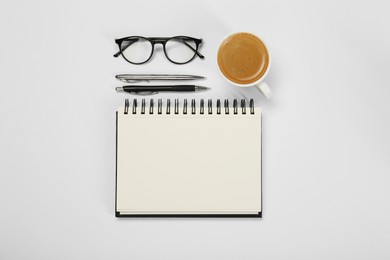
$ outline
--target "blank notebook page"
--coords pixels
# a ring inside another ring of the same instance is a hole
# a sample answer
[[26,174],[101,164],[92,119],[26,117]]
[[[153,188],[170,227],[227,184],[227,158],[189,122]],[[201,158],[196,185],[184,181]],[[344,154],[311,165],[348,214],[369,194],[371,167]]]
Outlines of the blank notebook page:
[[117,116],[117,180],[116,211],[121,214],[258,214],[261,210],[261,112],[260,108],[255,108],[255,114],[242,114],[240,109],[237,114],[208,114],[200,115],[198,110],[195,115],[190,114],[156,114],[140,114],[124,113],[124,108],[119,108]]

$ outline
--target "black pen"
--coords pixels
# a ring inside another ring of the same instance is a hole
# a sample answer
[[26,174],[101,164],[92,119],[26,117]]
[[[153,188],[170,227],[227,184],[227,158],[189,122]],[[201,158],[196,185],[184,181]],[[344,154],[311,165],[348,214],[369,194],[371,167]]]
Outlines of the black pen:
[[160,92],[193,92],[209,90],[211,88],[201,86],[193,85],[132,85],[130,86],[117,87],[115,91],[122,91],[135,94],[154,94]]

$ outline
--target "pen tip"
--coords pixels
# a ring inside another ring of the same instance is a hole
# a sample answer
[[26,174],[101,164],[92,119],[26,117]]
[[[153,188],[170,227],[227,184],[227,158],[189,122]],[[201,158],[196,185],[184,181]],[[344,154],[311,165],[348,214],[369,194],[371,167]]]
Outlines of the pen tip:
[[121,92],[119,91],[123,91],[123,87],[116,87],[116,91]]
[[195,89],[199,91],[206,91],[211,89],[212,88],[201,86],[196,86]]

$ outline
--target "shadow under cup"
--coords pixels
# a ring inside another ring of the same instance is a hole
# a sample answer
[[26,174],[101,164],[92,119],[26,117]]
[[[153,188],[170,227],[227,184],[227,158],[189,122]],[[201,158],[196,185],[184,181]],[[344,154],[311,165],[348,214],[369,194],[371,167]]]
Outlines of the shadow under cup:
[[260,79],[267,71],[269,64],[269,53],[264,43],[259,38],[252,34],[248,33],[235,33],[224,39],[219,48],[217,58],[219,69],[226,78],[232,82],[238,84],[249,84],[254,83]]

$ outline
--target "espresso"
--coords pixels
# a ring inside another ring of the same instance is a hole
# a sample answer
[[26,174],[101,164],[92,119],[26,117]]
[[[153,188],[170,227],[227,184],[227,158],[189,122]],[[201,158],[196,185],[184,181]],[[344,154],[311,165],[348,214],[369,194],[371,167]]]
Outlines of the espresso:
[[262,41],[257,37],[248,33],[236,33],[225,39],[221,44],[218,51],[218,65],[223,75],[231,81],[238,84],[248,84],[253,83],[260,79],[266,72],[269,65],[269,55],[266,47]]

